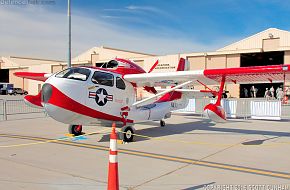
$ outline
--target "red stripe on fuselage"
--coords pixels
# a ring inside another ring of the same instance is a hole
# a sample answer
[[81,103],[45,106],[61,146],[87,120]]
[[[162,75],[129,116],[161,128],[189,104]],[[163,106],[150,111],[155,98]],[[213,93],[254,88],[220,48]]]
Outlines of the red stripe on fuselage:
[[[52,91],[52,95],[49,100],[48,103],[67,110],[83,115],[91,117],[96,119],[100,119],[114,121],[123,121],[123,119],[124,118],[111,115],[101,112],[98,111],[88,107],[72,99],[63,93],[55,87],[52,85],[51,85],[53,90]],[[127,120],[127,122],[132,123],[133,123],[133,120]]]

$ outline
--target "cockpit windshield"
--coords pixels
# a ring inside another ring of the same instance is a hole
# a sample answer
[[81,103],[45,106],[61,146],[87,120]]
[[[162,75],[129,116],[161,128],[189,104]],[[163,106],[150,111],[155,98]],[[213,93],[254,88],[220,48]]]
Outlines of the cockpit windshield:
[[62,78],[64,78],[76,80],[86,81],[90,75],[91,71],[89,69],[81,68],[69,68],[67,69],[62,71],[56,74],[55,77]]
[[116,60],[112,60],[110,61],[105,63],[100,67],[103,68],[117,68],[119,64],[118,63]]

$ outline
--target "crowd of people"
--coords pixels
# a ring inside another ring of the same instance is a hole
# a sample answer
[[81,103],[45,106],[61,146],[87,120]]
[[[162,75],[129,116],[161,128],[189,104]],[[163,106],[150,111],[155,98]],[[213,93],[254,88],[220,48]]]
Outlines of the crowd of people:
[[[284,92],[282,86],[279,87],[275,90],[273,86],[271,88],[267,88],[265,89],[264,98],[268,99],[266,100],[271,100],[276,99],[280,101],[282,101],[284,96]],[[249,90],[246,88],[243,89],[244,97],[247,98],[252,97],[250,98],[255,98],[257,97],[257,93],[259,89],[257,88],[253,85]],[[285,94],[289,99],[290,95],[290,87],[287,87],[285,91],[286,94]],[[249,93],[250,91],[250,95]]]

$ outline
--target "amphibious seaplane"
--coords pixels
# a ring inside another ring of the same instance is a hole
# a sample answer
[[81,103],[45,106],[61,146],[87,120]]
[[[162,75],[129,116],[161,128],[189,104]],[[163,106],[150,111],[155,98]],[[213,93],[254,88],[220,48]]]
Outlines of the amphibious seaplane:
[[[178,64],[176,72],[157,73],[152,71],[158,64],[158,60],[151,68],[148,73],[132,61],[118,58],[116,58],[104,64],[100,67],[74,67],[52,74],[44,73],[16,72],[15,75],[22,78],[43,81],[44,83],[41,92],[37,95],[28,95],[24,97],[25,101],[28,105],[44,108],[48,115],[58,121],[69,125],[69,132],[75,135],[82,134],[82,125],[96,125],[111,126],[112,122],[116,122],[117,126],[122,128],[120,135],[124,142],[133,141],[134,131],[133,125],[137,122],[144,121],[160,121],[160,126],[165,126],[165,119],[171,117],[171,112],[175,110],[184,108],[187,106],[189,98],[213,95],[217,97],[216,103],[207,104],[204,108],[204,113],[212,120],[218,122],[226,120],[226,115],[224,110],[221,105],[222,94],[224,89],[225,83],[238,84],[249,83],[278,82],[289,81],[290,77],[290,65],[261,66],[253,67],[197,70],[189,71],[188,68],[187,60],[181,58]],[[136,99],[136,87],[142,87],[146,91],[152,93],[152,96],[138,101]],[[213,91],[206,85],[220,85],[219,91]],[[205,90],[199,90],[188,88],[196,85],[203,85]],[[166,86],[170,88],[157,92],[156,86]]]

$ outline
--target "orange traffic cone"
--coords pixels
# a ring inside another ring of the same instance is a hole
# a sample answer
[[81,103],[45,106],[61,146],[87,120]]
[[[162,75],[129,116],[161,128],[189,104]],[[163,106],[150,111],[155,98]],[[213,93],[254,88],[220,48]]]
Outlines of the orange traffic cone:
[[109,163],[108,181],[108,190],[119,190],[119,186],[118,169],[117,151],[117,135],[115,130],[116,126],[116,125],[114,122],[112,125],[112,131],[110,137],[110,146]]

